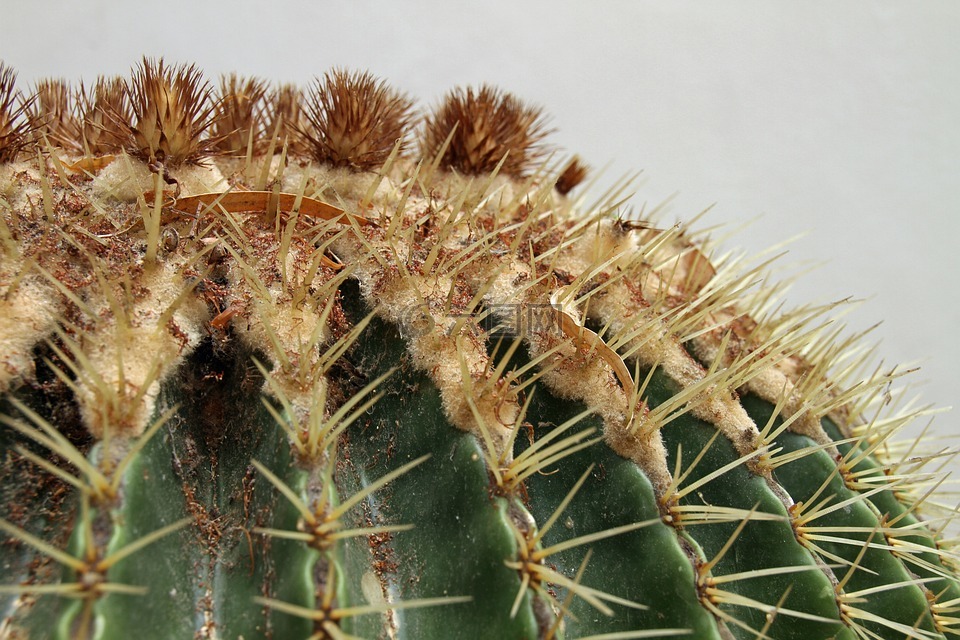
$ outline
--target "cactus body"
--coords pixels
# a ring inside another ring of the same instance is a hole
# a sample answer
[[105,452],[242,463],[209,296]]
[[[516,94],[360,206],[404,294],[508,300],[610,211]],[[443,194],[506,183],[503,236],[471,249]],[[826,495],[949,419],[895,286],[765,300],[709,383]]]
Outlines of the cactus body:
[[262,82],[225,79],[216,100],[194,69],[144,61],[130,81],[105,81],[70,110],[63,84],[43,84],[34,100],[16,97],[10,72],[0,74],[0,287],[0,398],[2,461],[1,633],[10,638],[649,638],[956,638],[960,582],[932,489],[939,478],[921,469],[935,457],[892,438],[918,412],[878,413],[896,371],[864,376],[862,363],[813,308],[782,313],[760,269],[735,260],[713,265],[689,231],[618,217],[618,192],[591,206],[566,195],[583,177],[582,166],[543,163],[540,113],[492,89],[457,91],[424,123],[418,156],[407,149],[411,101],[366,75],[333,72],[303,97],[286,88],[270,96]]

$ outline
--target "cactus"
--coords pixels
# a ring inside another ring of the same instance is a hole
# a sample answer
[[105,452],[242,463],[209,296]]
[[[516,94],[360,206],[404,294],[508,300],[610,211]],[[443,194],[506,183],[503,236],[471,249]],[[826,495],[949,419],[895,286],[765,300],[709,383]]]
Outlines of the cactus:
[[664,228],[624,212],[622,184],[592,204],[571,194],[587,173],[579,160],[555,161],[541,111],[491,87],[453,90],[428,116],[416,116],[411,99],[367,74],[333,70],[304,90],[229,75],[215,88],[194,68],[144,59],[129,78],[101,79],[89,90],[47,80],[30,92],[16,89],[13,71],[0,67],[0,379],[2,636],[13,638],[466,638],[960,638],[960,583],[947,530],[952,511],[937,501],[941,454],[895,441],[902,427],[923,414],[888,390],[899,369],[869,371],[869,353],[829,323],[830,306],[784,309],[762,261],[712,257],[708,239],[686,225]]

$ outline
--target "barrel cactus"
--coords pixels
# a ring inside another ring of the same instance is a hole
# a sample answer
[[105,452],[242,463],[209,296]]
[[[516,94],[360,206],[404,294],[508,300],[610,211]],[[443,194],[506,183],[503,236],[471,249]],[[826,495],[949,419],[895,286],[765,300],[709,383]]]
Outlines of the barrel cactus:
[[593,203],[574,195],[586,172],[580,161],[548,153],[543,114],[509,94],[487,87],[454,90],[433,110],[417,112],[411,99],[368,74],[333,70],[303,89],[229,75],[213,86],[194,68],[144,59],[129,78],[104,78],[78,89],[56,80],[18,89],[12,69],[0,68],[0,444],[2,637],[107,639],[404,638],[939,638],[960,636],[960,585],[947,529],[952,513],[937,499],[942,455],[895,435],[920,414],[889,389],[898,369],[869,369],[869,353],[829,322],[830,307],[783,308],[763,261],[713,256],[705,236],[684,225],[663,228],[630,212],[619,186]]

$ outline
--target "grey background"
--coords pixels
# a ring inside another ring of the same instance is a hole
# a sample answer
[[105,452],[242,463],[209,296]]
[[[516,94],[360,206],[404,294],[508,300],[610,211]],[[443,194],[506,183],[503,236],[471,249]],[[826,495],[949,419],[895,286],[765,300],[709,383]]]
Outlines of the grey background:
[[[212,79],[226,70],[303,83],[335,65],[369,69],[430,105],[456,84],[492,82],[548,109],[555,144],[606,170],[599,183],[602,189],[624,174],[641,170],[632,206],[651,208],[676,192],[664,219],[687,219],[715,202],[701,226],[723,225],[736,233],[723,244],[754,253],[804,232],[781,260],[786,275],[821,264],[798,280],[786,298],[794,304],[866,297],[866,301],[843,318],[856,331],[883,322],[871,335],[886,363],[917,363],[923,369],[910,377],[925,401],[947,407],[958,399],[960,304],[954,279],[960,264],[954,247],[960,230],[960,50],[960,2],[767,1],[703,2],[312,2],[67,2],[3,0],[0,27],[0,57],[19,71],[22,87],[48,75],[91,81],[98,74],[126,73],[142,54],[198,64]],[[934,423],[940,433],[957,433],[956,415],[946,414]]]

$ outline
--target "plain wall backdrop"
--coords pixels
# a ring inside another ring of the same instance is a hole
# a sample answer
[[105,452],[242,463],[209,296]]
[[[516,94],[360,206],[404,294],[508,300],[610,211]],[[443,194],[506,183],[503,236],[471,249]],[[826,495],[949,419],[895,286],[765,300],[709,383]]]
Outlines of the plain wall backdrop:
[[[883,321],[871,334],[885,363],[918,363],[923,369],[910,377],[925,401],[942,407],[956,403],[960,386],[960,303],[954,278],[960,269],[955,245],[960,234],[960,2],[769,1],[695,2],[360,2],[208,1],[148,3],[98,1],[2,0],[0,58],[18,70],[24,90],[41,77],[93,80],[99,74],[127,73],[143,54],[198,64],[212,81],[228,70],[302,84],[334,66],[371,70],[430,106],[456,84],[494,83],[546,108],[557,131],[550,139],[563,151],[579,153],[594,168],[607,166],[598,190],[624,174],[642,170],[631,206],[649,209],[676,193],[663,219],[687,219],[715,203],[699,226],[724,225],[727,230],[742,229],[722,245],[754,253],[806,231],[781,260],[786,275],[821,264],[798,279],[786,298],[793,304],[867,298],[843,318],[856,332]],[[946,414],[934,423],[940,433],[957,433],[956,415]]]

